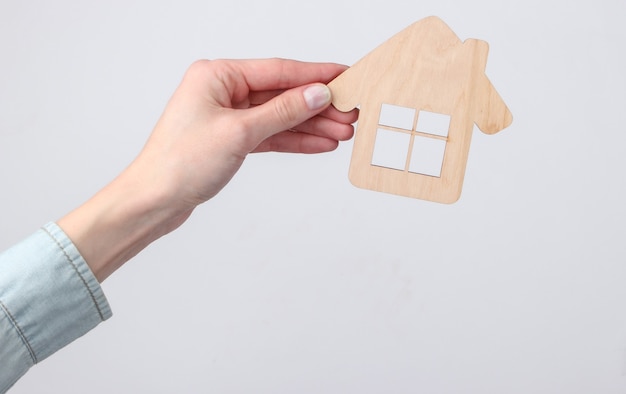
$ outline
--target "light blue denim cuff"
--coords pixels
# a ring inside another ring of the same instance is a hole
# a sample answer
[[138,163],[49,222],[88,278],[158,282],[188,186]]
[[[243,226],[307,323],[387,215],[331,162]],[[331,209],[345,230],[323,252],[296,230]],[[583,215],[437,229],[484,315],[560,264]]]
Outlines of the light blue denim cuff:
[[87,332],[112,315],[109,305],[97,280],[75,246],[62,230],[54,223],[49,223],[31,236],[0,255],[0,392],[6,390],[34,364],[39,362]]

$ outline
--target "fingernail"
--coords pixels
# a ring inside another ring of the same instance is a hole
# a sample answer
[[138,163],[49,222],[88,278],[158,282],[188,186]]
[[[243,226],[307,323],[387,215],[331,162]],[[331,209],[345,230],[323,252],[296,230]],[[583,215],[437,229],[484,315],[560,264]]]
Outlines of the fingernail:
[[322,84],[318,84],[310,87],[304,90],[303,95],[308,108],[311,110],[317,110],[325,106],[330,102],[331,98],[331,93],[327,86]]

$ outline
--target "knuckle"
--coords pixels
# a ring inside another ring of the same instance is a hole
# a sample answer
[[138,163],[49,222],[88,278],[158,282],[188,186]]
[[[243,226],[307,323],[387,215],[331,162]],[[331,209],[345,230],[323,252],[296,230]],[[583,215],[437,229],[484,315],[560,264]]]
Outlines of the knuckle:
[[204,59],[194,61],[187,69],[187,74],[194,74],[206,72],[206,71],[210,66],[212,62],[212,61]]
[[286,97],[281,97],[278,99],[274,100],[274,109],[276,116],[281,123],[286,125],[296,123],[299,119],[300,115],[298,110],[298,106],[296,100],[292,97],[288,96]]
[[188,68],[186,72],[186,77],[194,79],[197,78],[204,77],[208,75],[217,75],[226,74],[229,66],[228,61],[219,59],[215,60],[200,59],[193,62]]

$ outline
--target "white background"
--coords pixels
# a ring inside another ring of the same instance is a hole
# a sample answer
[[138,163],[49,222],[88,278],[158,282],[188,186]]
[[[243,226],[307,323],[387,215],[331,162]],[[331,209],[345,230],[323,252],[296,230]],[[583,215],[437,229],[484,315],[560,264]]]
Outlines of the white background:
[[189,63],[199,58],[282,57],[351,64],[410,23],[430,15],[439,15],[462,38],[481,38],[491,43],[487,74],[514,114],[513,126],[495,136],[474,133],[463,194],[458,204],[442,205],[357,189],[346,180],[352,143],[345,143],[334,153],[316,156],[267,154],[252,156],[223,192],[200,209],[182,228],[151,246],[102,284],[116,316],[31,370],[11,393],[612,393],[626,393],[626,207],[626,76],[625,1],[399,1],[219,1],[200,0],[156,1],[0,0],[0,248],[4,249],[83,202],[124,168],[138,152]]

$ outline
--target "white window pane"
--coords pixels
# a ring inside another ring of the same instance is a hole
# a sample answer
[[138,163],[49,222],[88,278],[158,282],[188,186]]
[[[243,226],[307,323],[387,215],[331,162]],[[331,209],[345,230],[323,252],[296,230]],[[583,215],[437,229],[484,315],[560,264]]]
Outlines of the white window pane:
[[415,136],[409,169],[409,172],[422,174],[436,177],[440,177],[445,150],[446,145],[446,141],[438,139],[418,136]]
[[381,125],[403,129],[408,130],[412,130],[416,111],[416,109],[386,104],[382,104],[379,123]]
[[395,169],[404,171],[408,154],[410,139],[410,134],[401,132],[382,129],[378,129],[377,132],[373,155],[372,161],[372,165]]
[[418,116],[418,120],[416,130],[420,132],[446,137],[448,136],[448,132],[450,124],[450,116],[442,114],[425,111],[420,111]]

